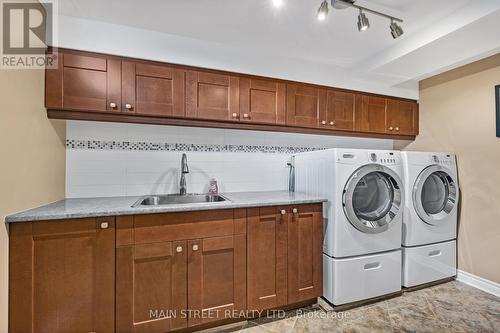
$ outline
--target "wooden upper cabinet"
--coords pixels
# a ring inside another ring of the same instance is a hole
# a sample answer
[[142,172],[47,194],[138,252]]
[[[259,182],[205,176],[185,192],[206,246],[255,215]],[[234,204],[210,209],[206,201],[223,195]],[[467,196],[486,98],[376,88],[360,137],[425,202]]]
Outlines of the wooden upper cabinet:
[[327,92],[326,108],[320,117],[320,125],[322,128],[326,128],[338,130],[354,130],[355,108],[355,95],[352,93],[345,92],[329,89]]
[[288,232],[288,303],[295,303],[319,297],[323,294],[323,287],[322,283],[323,271],[322,262],[323,230],[322,205],[303,205],[291,208],[291,213],[289,217]]
[[10,251],[9,278],[9,332],[37,333],[78,332],[114,332],[115,264],[115,240],[114,217],[70,220],[17,223],[10,224],[10,232],[9,247]]
[[183,117],[185,114],[184,108],[185,100],[184,92],[185,86],[185,73],[183,70],[164,65],[152,64],[137,62],[123,61],[122,66],[122,103],[121,110],[124,112],[130,112],[142,115]]
[[208,72],[196,71],[188,71],[186,74],[186,117],[216,120],[232,120],[237,121],[240,115],[239,106],[239,78],[227,75]]
[[60,49],[59,54],[59,68],[46,70],[45,101],[49,118],[160,124],[280,131],[327,134],[336,134],[340,131],[357,136],[371,136],[358,132],[372,133],[374,137],[404,136],[410,138],[418,134],[418,104],[410,100],[300,83],[293,83],[280,80],[162,63],[79,51]]
[[414,102],[404,101],[392,99],[388,99],[387,106],[387,129],[388,133],[394,134],[405,135],[418,135],[418,104]]
[[268,80],[249,78],[240,78],[240,120],[258,123],[279,124],[285,124],[285,116],[286,112],[285,108],[286,100],[286,86],[284,83]]
[[286,124],[291,126],[308,127],[316,128],[320,126],[320,116],[325,113],[326,101],[326,90],[322,88],[307,85],[287,84],[287,120]]
[[194,315],[189,317],[188,322],[189,327],[217,320],[226,319],[227,313],[231,314],[235,311],[246,310],[246,238],[244,234],[192,240],[188,241],[188,306],[190,310],[197,311],[201,316]]
[[121,62],[115,59],[81,52],[71,52],[63,53],[61,52],[59,56],[59,69],[48,69],[46,79],[46,108],[88,111],[114,111],[110,105],[111,101],[115,101],[119,107],[120,101],[120,90]]
[[386,115],[387,99],[382,97],[378,97],[367,95],[356,95],[356,121],[355,128],[360,131],[370,132],[385,133],[386,131]]
[[182,316],[183,312],[187,309],[187,254],[186,241],[175,241],[147,244],[141,244],[116,248],[116,332],[142,332],[161,333],[176,329],[187,327],[187,318]]
[[247,262],[248,267],[247,280],[247,302],[249,310],[258,310],[274,308],[287,304],[287,214],[281,214],[281,210],[277,207],[264,207],[262,208],[248,208],[247,213]]

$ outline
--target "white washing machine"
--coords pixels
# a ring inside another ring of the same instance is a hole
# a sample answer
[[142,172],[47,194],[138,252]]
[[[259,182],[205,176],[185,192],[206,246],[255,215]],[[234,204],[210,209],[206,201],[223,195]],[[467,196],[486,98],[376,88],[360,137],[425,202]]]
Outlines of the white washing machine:
[[403,232],[402,236],[403,254],[403,287],[410,287],[438,280],[456,275],[456,251],[457,217],[459,194],[456,160],[454,155],[445,153],[423,152],[402,152],[404,171],[404,179],[406,196],[403,220]]
[[401,289],[401,231],[404,202],[404,188],[402,182],[402,162],[399,152],[374,150],[340,149],[325,150],[303,153],[295,155],[295,190],[328,198],[328,202],[324,204],[324,242],[323,246],[324,278],[324,297],[335,305],[348,303],[396,292]]

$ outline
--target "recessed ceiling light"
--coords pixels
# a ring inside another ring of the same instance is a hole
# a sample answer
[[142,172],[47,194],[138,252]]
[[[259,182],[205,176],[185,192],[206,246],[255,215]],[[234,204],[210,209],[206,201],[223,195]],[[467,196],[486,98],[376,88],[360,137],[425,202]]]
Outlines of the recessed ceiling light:
[[272,0],[272,3],[274,7],[278,8],[282,6],[283,6],[284,2],[284,0]]
[[318,20],[321,21],[325,20],[327,16],[329,8],[328,9],[328,4],[327,0],[324,0],[321,4],[318,10],[317,17]]

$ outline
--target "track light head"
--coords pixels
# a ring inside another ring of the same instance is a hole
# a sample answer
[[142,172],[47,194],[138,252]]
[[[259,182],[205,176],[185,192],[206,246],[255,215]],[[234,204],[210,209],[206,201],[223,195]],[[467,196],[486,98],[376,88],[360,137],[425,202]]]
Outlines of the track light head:
[[323,0],[323,1],[320,6],[317,13],[317,18],[320,22],[321,21],[325,20],[328,14],[329,9],[327,0]]
[[361,9],[360,8],[360,12],[358,16],[358,24],[357,22],[358,29],[360,32],[365,31],[368,29],[369,29],[370,25],[369,21],[365,14],[363,13]]
[[391,20],[390,29],[392,37],[395,39],[401,36],[404,32],[401,26],[400,26],[393,20]]

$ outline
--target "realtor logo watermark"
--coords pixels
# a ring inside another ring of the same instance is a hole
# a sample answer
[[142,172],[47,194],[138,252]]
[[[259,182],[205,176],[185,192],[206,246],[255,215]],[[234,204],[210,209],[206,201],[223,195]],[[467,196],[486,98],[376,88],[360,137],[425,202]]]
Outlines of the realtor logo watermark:
[[54,45],[57,29],[57,0],[38,1],[28,0],[0,0],[1,33],[2,42],[1,45],[1,56],[0,69],[34,69],[57,68],[57,49],[47,47]]

